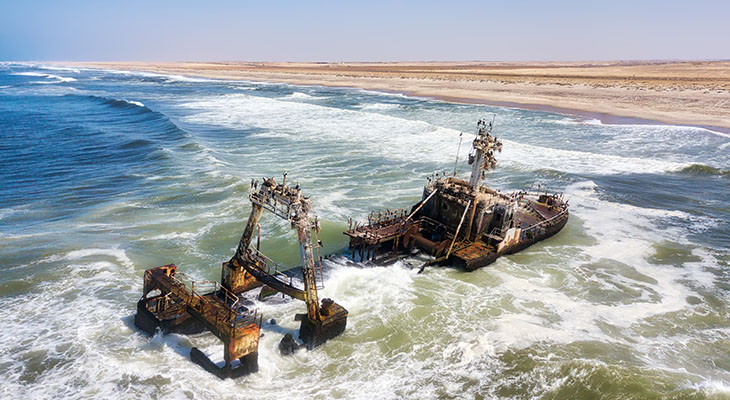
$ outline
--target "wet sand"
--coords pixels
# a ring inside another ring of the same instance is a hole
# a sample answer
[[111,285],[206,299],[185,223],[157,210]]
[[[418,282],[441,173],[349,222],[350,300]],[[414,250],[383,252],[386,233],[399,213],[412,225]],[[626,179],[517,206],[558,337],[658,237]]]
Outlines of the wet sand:
[[613,123],[647,123],[654,122],[705,127],[730,134],[730,61],[694,62],[632,62],[568,63],[549,62],[527,63],[493,62],[447,63],[266,63],[230,62],[200,63],[196,62],[160,63],[127,62],[99,63],[61,63],[66,65],[152,72],[221,79],[234,79],[359,88],[395,92],[456,102],[477,103],[553,111],[590,117]]

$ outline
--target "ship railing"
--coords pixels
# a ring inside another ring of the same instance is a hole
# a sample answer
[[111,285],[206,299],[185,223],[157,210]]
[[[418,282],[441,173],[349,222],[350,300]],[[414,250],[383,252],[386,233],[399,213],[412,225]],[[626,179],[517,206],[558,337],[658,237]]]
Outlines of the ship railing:
[[422,217],[418,219],[419,227],[426,230],[431,232],[435,232],[439,231],[443,232],[443,240],[453,239],[457,229],[453,229],[442,223],[432,219],[428,217]]
[[[239,297],[224,287],[218,281],[195,280],[183,273],[179,273],[171,277],[175,285],[185,290],[188,294],[187,304],[195,309],[207,320],[215,326],[224,334],[235,337],[237,328],[250,325],[255,322],[260,327],[262,317],[258,313],[258,309],[240,311]],[[211,307],[201,292],[212,293],[212,297],[214,297],[225,305],[224,309],[217,307]]]
[[515,197],[528,196],[539,198],[540,195],[556,196],[562,199],[562,192],[557,192],[548,190],[544,190],[534,191],[531,187],[530,189],[516,192],[513,196]]
[[502,229],[497,227],[496,227],[492,229],[492,230],[489,234],[490,237],[495,237],[504,238],[504,233]]
[[290,221],[294,218],[292,206],[287,199],[280,198],[275,195],[259,191],[251,191],[248,198],[253,202],[283,219]]
[[415,221],[406,219],[407,215],[399,215],[384,221],[378,221],[372,224],[368,224],[358,225],[357,223],[346,233],[349,235],[354,237],[355,236],[367,243],[373,244],[389,238],[403,234],[405,230],[412,225]]
[[398,208],[400,209],[389,210],[391,209],[371,211],[368,215],[367,220],[361,223],[357,222],[349,229],[356,231],[364,231],[370,229],[378,229],[384,226],[387,226],[402,222],[409,214],[410,208]]
[[455,230],[451,229],[442,223],[427,217],[422,217],[419,219],[420,223],[420,228],[428,230],[432,232],[439,230],[439,229],[444,231],[446,235],[451,235],[452,238]]
[[522,191],[523,193],[534,194],[543,194],[556,193],[555,191],[551,191],[549,187],[545,185],[537,183],[534,183],[530,185],[526,191]]
[[[293,278],[281,272],[282,266],[267,256],[259,250],[251,247],[251,251],[250,255],[258,267],[267,274],[273,277],[280,282],[291,286]],[[259,267],[263,264],[264,268]]]
[[255,323],[259,328],[261,327],[263,314],[259,314],[258,309],[254,309],[237,315],[232,322],[231,326],[235,332],[237,328],[248,326]]
[[202,299],[203,295],[199,292],[213,293],[229,307],[233,310],[236,310],[239,302],[239,297],[216,281],[208,280],[194,280],[184,273],[179,273],[171,277],[188,289],[191,295],[195,298]]
[[567,207],[560,212],[550,218],[547,219],[522,229],[521,232],[524,233],[540,230],[555,220],[566,214],[568,211]]

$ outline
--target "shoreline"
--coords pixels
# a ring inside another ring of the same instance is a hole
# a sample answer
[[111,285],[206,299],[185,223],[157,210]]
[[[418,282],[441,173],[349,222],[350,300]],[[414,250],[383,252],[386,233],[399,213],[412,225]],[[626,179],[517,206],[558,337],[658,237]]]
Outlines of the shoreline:
[[567,108],[548,105],[484,100],[464,98],[453,98],[444,96],[442,97],[433,97],[434,99],[461,104],[480,104],[508,108],[512,108],[524,110],[541,111],[549,112],[588,119],[595,119],[606,125],[655,125],[687,127],[704,129],[725,136],[730,136],[730,128],[707,125],[691,124],[671,123],[663,121],[598,112]]
[[[651,76],[640,78],[592,76],[616,72],[605,68],[620,68],[614,65],[585,68],[582,64],[556,67],[551,63],[511,66],[518,71],[506,76],[504,63],[496,63],[497,73],[482,64],[475,66],[452,63],[393,63],[389,64],[371,63],[356,64],[254,63],[69,63],[58,62],[49,64],[112,70],[123,70],[223,80],[241,80],[298,85],[364,89],[463,104],[480,104],[501,107],[551,112],[601,121],[606,124],[629,124],[685,126],[705,129],[721,135],[730,135],[730,63],[720,62],[703,63],[714,67],[707,74],[719,68],[721,76],[711,83],[694,69],[710,67],[695,67],[693,63],[681,63],[649,64],[660,71]],[[637,66],[618,64],[622,68],[649,68],[642,64]],[[480,81],[465,73],[479,74]],[[583,75],[574,77],[577,68]],[[557,82],[556,73],[563,74]],[[682,66],[681,74],[674,71]],[[594,80],[603,80],[595,85]]]

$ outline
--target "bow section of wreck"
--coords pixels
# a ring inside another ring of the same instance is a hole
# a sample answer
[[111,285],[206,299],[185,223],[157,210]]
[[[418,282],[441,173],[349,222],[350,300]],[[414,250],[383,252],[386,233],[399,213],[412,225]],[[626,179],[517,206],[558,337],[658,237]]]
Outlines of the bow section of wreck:
[[[252,180],[249,198],[252,204],[251,214],[233,257],[222,265],[221,283],[213,281],[194,281],[178,271],[174,264],[145,270],[143,296],[138,302],[134,325],[153,336],[158,329],[164,333],[176,332],[186,334],[210,331],[224,343],[224,364],[221,368],[195,347],[191,351],[191,359],[207,370],[222,378],[241,376],[258,370],[258,349],[262,318],[257,310],[249,310],[243,303],[243,294],[259,287],[270,292],[278,292],[306,302],[307,313],[297,314],[294,319],[301,322],[299,338],[307,348],[313,348],[340,334],[345,330],[348,314],[347,310],[330,299],[319,300],[317,291],[322,259],[319,255],[319,240],[312,241],[312,234],[318,235],[320,229],[317,217],[313,216],[311,200],[302,195],[300,188],[286,186],[286,173],[283,182],[278,185],[273,177],[260,182]],[[280,272],[277,265],[260,251],[260,221],[265,210],[287,221],[297,232],[300,248],[303,289],[294,286],[290,277]],[[288,335],[283,343],[291,349],[299,346]],[[259,234],[254,248],[252,242],[255,233]]]
[[419,250],[433,257],[423,267],[433,264],[461,265],[470,271],[491,264],[501,255],[517,252],[560,231],[568,220],[568,202],[559,194],[521,191],[510,194],[504,194],[479,184],[496,165],[495,152],[500,152],[503,144],[491,134],[492,126],[481,119],[477,125],[477,132],[468,161],[472,168],[470,177],[468,181],[452,176],[430,177],[423,191],[422,201],[407,210],[372,212],[364,223],[350,221],[349,229],[345,233],[349,238],[349,244],[354,260],[375,260],[381,257],[403,254],[407,255]]

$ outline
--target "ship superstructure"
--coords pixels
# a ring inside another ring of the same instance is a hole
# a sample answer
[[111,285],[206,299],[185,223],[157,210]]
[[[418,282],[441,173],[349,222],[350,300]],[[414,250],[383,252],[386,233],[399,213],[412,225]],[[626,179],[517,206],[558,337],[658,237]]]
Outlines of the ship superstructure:
[[386,255],[401,254],[411,254],[415,249],[424,252],[433,257],[423,266],[435,264],[447,264],[460,265],[471,271],[494,262],[499,256],[519,251],[560,231],[568,220],[568,202],[559,194],[522,191],[504,194],[480,184],[488,172],[496,167],[495,153],[501,151],[502,144],[492,133],[493,124],[480,119],[477,124],[477,132],[468,161],[471,166],[471,173],[468,181],[452,176],[431,176],[424,188],[421,202],[406,210],[372,212],[365,223],[350,222],[350,228],[344,233],[350,238],[349,243],[353,258],[361,260],[375,260]]

